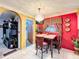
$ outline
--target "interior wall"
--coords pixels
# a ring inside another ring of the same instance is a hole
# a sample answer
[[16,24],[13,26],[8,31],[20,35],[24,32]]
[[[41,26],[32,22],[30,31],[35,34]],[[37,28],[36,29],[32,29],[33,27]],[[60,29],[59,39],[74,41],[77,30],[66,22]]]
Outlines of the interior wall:
[[26,46],[26,24],[25,19],[26,21],[26,16],[22,14],[19,14],[21,19],[21,23],[19,24],[21,24],[20,29],[20,35],[21,33],[20,38],[21,36],[20,43],[20,48],[25,48]]
[[37,26],[36,25],[36,21],[37,20],[33,19],[33,42],[35,45],[36,41],[35,43],[36,39],[36,30]]
[[[20,35],[20,48],[25,48],[26,46],[26,18],[28,18],[35,19],[30,16],[27,16],[23,14],[17,12],[19,15],[21,19],[20,22],[20,33],[19,31]],[[3,12],[7,10],[8,10],[10,9],[5,9],[8,7],[4,8],[5,7],[0,7],[0,14]],[[33,19],[34,24],[33,25],[34,29],[35,29],[35,21]],[[34,31],[33,29],[34,34],[33,39],[35,39],[35,30]]]
[[78,26],[78,31],[79,29],[79,7],[77,10],[77,14],[78,18],[77,16],[78,22],[77,21]]
[[51,25],[52,21],[51,23],[51,18],[47,19],[44,20],[44,24],[43,28],[46,29],[47,26]]
[[[0,28],[0,45],[4,44],[3,43],[2,36],[3,38],[3,30],[4,29]],[[5,9],[1,7],[0,8],[0,16],[1,14],[1,13],[5,11]],[[1,22],[3,22],[0,18],[0,25],[4,24]],[[0,46],[1,48],[3,47],[1,46]]]
[[[3,34],[3,28],[0,28],[0,46],[3,42],[2,40]],[[0,21],[0,25],[4,24],[2,23],[4,22]],[[0,18],[0,20],[1,20],[1,19]]]
[[21,37],[20,42],[20,48],[26,48],[26,19],[30,18],[31,19],[33,20],[33,44],[35,41],[35,25],[36,27],[34,18],[30,17],[32,16],[27,16],[20,13],[18,13],[21,19],[21,21],[20,26],[21,24],[20,29],[21,36],[19,37]]
[[78,38],[79,36],[79,7],[77,10],[77,14],[78,18],[77,16],[78,22],[77,21],[78,26]]
[[[27,42],[30,46],[33,42],[33,20],[29,19],[26,19],[26,38],[27,36],[26,43],[26,44],[28,47]],[[29,43],[30,43],[31,44],[29,44]]]
[[78,24],[77,22],[78,26],[78,31],[79,29],[79,13],[76,15],[78,15],[77,19],[78,17]]
[[[62,47],[65,48],[69,49],[74,50],[74,46],[71,38],[73,37],[77,37],[78,35],[78,29],[77,22],[78,18],[77,20],[77,14],[76,13],[73,13],[64,15],[61,16],[63,20],[63,32],[62,43]],[[65,31],[66,25],[65,27],[65,22],[66,18],[69,18],[70,20],[70,31],[68,32]]]
[[61,24],[62,22],[62,18],[60,16],[56,16],[54,17],[46,18],[44,21],[44,27],[43,25],[44,29],[48,26],[54,24]]

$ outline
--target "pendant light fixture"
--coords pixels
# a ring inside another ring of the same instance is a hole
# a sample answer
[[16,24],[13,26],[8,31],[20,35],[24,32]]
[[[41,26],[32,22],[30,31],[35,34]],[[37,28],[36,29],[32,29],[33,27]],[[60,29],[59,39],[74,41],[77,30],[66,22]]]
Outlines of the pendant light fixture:
[[40,22],[44,20],[44,16],[42,15],[40,11],[41,11],[41,8],[38,8],[38,13],[35,17],[35,20],[40,23]]

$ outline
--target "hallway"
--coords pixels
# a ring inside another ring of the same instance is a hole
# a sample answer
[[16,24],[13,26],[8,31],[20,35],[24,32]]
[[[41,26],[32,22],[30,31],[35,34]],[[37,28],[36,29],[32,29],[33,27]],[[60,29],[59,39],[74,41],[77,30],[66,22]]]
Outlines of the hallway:
[[[8,52],[14,50],[12,49],[8,49],[3,43],[3,38],[2,40],[3,36],[3,30],[4,29],[0,28],[0,59],[3,55],[4,54]],[[2,22],[0,18],[0,24],[1,26],[3,22]]]

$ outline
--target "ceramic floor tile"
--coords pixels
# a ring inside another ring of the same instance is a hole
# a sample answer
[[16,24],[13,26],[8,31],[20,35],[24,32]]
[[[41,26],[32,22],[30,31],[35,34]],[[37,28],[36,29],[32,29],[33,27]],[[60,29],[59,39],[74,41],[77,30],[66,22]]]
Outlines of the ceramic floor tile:
[[[42,52],[39,51],[38,55],[35,55],[36,50],[35,52],[35,47],[36,46],[32,45],[27,48],[25,48],[14,53],[3,58],[1,59],[41,59],[41,54],[40,53]],[[56,49],[54,49],[53,58],[51,58],[51,55],[49,50],[48,54],[44,54],[43,59],[79,59],[79,55],[75,55],[73,51],[65,49],[61,49],[60,53],[61,52],[59,55]]]

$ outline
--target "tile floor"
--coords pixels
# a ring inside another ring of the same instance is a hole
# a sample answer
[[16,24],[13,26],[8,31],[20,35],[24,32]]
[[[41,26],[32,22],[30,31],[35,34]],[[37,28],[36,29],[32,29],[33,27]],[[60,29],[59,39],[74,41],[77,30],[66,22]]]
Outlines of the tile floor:
[[[40,56],[40,50],[38,54],[39,55],[35,55],[35,51],[36,53],[34,45],[30,45],[32,46],[27,47],[27,49],[25,48],[14,53],[2,58],[3,59],[41,59]],[[48,54],[44,54],[44,58],[43,59],[79,59],[79,55],[74,54],[74,52],[66,49],[63,49],[62,47],[61,52],[62,53],[58,54],[57,50],[54,49],[54,54],[53,52],[54,56],[55,57],[51,58],[50,52],[50,50]]]
[[0,40],[0,57],[1,59],[2,55],[8,52],[14,50],[12,49],[8,49],[3,43],[1,38]]
[[[3,43],[3,38],[2,40],[3,34],[3,30],[4,29],[0,28],[0,57],[1,59],[2,55],[8,52],[14,50],[12,49],[8,49]],[[2,24],[1,23],[3,22],[0,21],[1,26]]]

